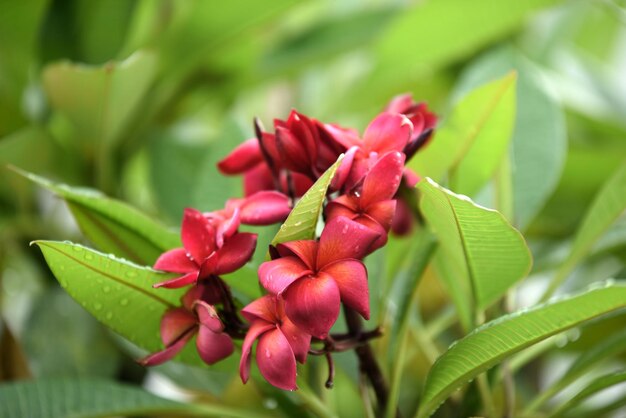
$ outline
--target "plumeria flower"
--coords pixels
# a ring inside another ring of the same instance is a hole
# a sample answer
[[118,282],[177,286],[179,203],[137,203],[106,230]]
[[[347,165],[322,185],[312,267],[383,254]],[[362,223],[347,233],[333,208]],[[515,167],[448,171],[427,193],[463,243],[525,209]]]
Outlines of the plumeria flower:
[[279,388],[287,390],[297,390],[296,379],[296,362],[305,363],[310,345],[311,336],[298,328],[285,314],[282,301],[277,296],[267,295],[254,301],[245,307],[242,311],[243,316],[251,323],[243,343],[240,365],[240,377],[245,384],[249,379],[251,362],[251,352],[254,342],[258,340],[256,355],[257,364],[262,375],[271,384]]
[[292,209],[289,197],[282,193],[268,190],[269,191],[259,191],[245,198],[235,199],[229,199],[226,203],[226,208],[222,211],[224,218],[231,218],[236,215],[242,224],[251,225],[270,225],[275,223],[284,221],[287,217]]
[[342,195],[331,201],[326,207],[325,211],[328,222],[340,216],[344,216],[357,222],[377,232],[380,236],[370,248],[370,252],[380,248],[387,242],[387,233],[390,229],[393,221],[397,202],[393,198],[401,182],[405,159],[404,154],[396,151],[388,153],[379,160],[375,164],[364,178],[362,184],[358,184],[347,194]]
[[411,94],[405,94],[397,96],[392,99],[385,109],[386,112],[403,114],[410,120],[413,125],[413,132],[409,141],[403,150],[408,160],[420,149],[428,143],[432,137],[433,131],[437,122],[437,118],[435,114],[429,111],[427,104],[423,102],[417,103],[414,101]]
[[162,342],[165,346],[164,350],[152,354],[139,361],[141,365],[148,366],[153,366],[161,364],[171,359],[182,350],[192,337],[197,334],[196,347],[200,356],[205,363],[211,365],[229,356],[234,351],[234,346],[230,336],[224,332],[224,326],[212,304],[219,303],[219,296],[210,283],[201,283],[189,290],[182,299],[183,307],[168,310],[162,318],[160,329]]
[[236,232],[239,225],[238,216],[238,211],[233,211],[233,216],[227,220],[219,216],[214,217],[206,216],[194,209],[187,208],[184,212],[181,233],[183,247],[171,250],[161,255],[154,265],[154,269],[181,274],[182,275],[155,285],[155,287],[177,288],[192,284],[211,276],[230,273],[242,267],[252,257],[256,244],[257,234]]
[[338,317],[341,302],[360,313],[364,318],[369,318],[369,300],[366,268],[360,259],[368,253],[372,244],[379,238],[380,234],[367,227],[342,216],[338,216],[326,224],[319,240],[303,240],[279,244],[276,249],[280,258],[262,264],[259,268],[259,279],[264,288],[272,294],[281,296],[285,303],[285,311],[288,318],[305,332],[321,339],[325,338]]

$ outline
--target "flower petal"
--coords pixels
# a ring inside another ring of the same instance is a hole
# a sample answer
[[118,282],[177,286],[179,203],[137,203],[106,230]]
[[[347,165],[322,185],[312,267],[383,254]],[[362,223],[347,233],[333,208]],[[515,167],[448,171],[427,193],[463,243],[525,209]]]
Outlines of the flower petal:
[[384,227],[368,215],[363,215],[355,219],[355,223],[356,222],[366,227],[371,231],[375,233],[378,237],[369,247],[366,253],[363,257],[371,253],[380,248],[386,244],[388,240],[388,234]]
[[285,242],[277,246],[277,250],[282,257],[295,256],[311,270],[315,268],[318,247],[318,243],[313,240],[299,240],[297,241]]
[[154,265],[153,269],[170,272],[179,273],[188,273],[197,270],[198,266],[188,257],[184,248],[177,248],[172,250],[171,250],[164,253],[158,258]]
[[295,356],[288,341],[280,330],[274,329],[263,334],[259,339],[256,354],[257,363],[260,371],[263,376],[268,382],[276,387],[286,390],[293,390],[297,389],[296,380],[296,373],[297,373]]
[[332,262],[348,258],[360,259],[369,253],[370,246],[380,235],[380,233],[345,217],[339,216],[329,221],[322,232],[320,239],[318,254],[317,267],[319,269]]
[[361,208],[366,209],[373,203],[391,199],[395,194],[402,180],[402,177],[405,159],[403,154],[399,152],[390,152],[381,157],[371,169],[365,177],[361,194]]
[[276,137],[278,148],[281,155],[281,163],[288,169],[298,173],[310,174],[312,164],[309,158],[306,157],[309,155],[305,148],[305,144],[299,142],[299,139],[289,129],[282,127],[276,127]]
[[321,339],[325,338],[338,317],[340,309],[340,294],[337,285],[331,277],[327,275],[316,277],[305,277],[296,281],[288,287],[284,293],[285,311],[288,318],[299,328],[305,332]]
[[259,267],[258,272],[259,280],[262,286],[272,294],[280,294],[292,283],[296,280],[302,277],[313,273],[302,261],[295,257],[285,257],[262,263]]
[[202,213],[192,208],[185,208],[181,231],[181,236],[184,248],[191,256],[194,261],[199,265],[215,250],[215,231],[208,220],[204,217]]
[[234,350],[234,346],[231,338],[228,334],[222,333],[217,333],[205,326],[201,325],[199,328],[196,344],[197,349],[200,356],[205,363],[211,365],[229,356]]
[[276,191],[261,191],[252,195],[245,199],[241,206],[241,222],[250,225],[269,225],[275,223],[284,221],[291,211],[290,200],[286,195]]
[[198,317],[200,324],[207,328],[216,333],[220,333],[224,330],[224,326],[221,321],[217,312],[214,307],[207,303],[202,301],[196,301],[193,306],[196,313]]
[[260,318],[270,323],[278,323],[278,316],[276,310],[276,297],[272,295],[265,295],[253,301],[241,310],[242,314],[248,321],[252,322]]
[[184,308],[176,308],[168,311],[164,314],[161,320],[160,329],[161,338],[164,345],[168,346],[172,344],[192,328],[196,326],[196,317]]
[[391,151],[402,151],[410,138],[412,131],[412,125],[409,119],[400,114],[384,112],[377,116],[370,124],[365,131],[363,140],[365,149],[367,153],[374,151],[380,154],[384,154]]
[[343,186],[348,178],[352,167],[355,156],[359,149],[356,145],[347,150],[342,161],[337,169],[336,173],[333,178],[330,186],[331,190],[340,190]]
[[237,233],[231,237],[217,253],[217,264],[215,274],[225,274],[230,273],[240,268],[250,260],[256,247],[257,235],[252,233]]
[[249,170],[262,161],[264,160],[260,150],[257,138],[251,138],[242,143],[238,146],[226,157],[217,164],[219,170],[224,174],[239,174]]
[[370,310],[369,305],[369,296],[367,270],[362,262],[357,260],[343,260],[331,264],[325,267],[322,274],[327,274],[333,278],[339,289],[342,302],[346,305],[360,313],[365,319],[369,319]]
[[403,199],[398,199],[397,201],[395,214],[393,219],[391,228],[394,233],[401,236],[409,233],[412,229],[414,221],[413,216],[409,207],[407,203]]
[[245,196],[250,196],[257,192],[265,190],[273,190],[275,186],[272,173],[269,167],[266,163],[262,162],[255,167],[244,174],[244,192]]
[[241,380],[245,383],[248,381],[250,372],[250,366],[251,360],[250,358],[252,346],[255,340],[262,334],[276,327],[275,325],[262,321],[253,321],[245,337],[242,347],[242,354],[239,367]]
[[410,93],[406,93],[398,95],[393,97],[385,108],[385,111],[392,113],[400,113],[404,114],[415,103]]
[[186,274],[182,276],[167,280],[153,285],[153,288],[158,288],[163,287],[171,289],[183,287],[195,283],[198,279],[198,271],[194,271]]
[[282,332],[289,343],[297,360],[301,363],[305,363],[308,353],[310,347],[311,335],[303,331],[299,328],[291,321],[286,316],[279,327]]
[[189,340],[196,332],[196,328],[194,328],[182,336],[173,344],[163,350],[149,355],[142,359],[137,362],[143,366],[154,366],[159,365],[171,359],[177,355],[184,347]]
[[389,231],[392,223],[396,208],[396,200],[392,199],[390,200],[381,201],[370,205],[367,210],[367,215],[381,225],[385,232]]

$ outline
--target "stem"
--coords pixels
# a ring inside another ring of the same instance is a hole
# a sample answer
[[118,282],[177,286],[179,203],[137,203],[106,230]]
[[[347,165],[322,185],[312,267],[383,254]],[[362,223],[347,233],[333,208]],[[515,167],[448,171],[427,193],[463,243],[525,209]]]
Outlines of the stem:
[[486,374],[483,373],[477,377],[477,384],[485,412],[487,417],[496,417],[496,412],[494,403],[492,395],[490,390],[489,385]]
[[[355,352],[358,358],[360,373],[366,375],[372,386],[376,395],[379,413],[383,415],[387,406],[389,394],[386,382],[369,343],[355,347]],[[358,313],[350,308],[345,307],[344,313],[349,332],[358,338],[362,332],[362,321]]]

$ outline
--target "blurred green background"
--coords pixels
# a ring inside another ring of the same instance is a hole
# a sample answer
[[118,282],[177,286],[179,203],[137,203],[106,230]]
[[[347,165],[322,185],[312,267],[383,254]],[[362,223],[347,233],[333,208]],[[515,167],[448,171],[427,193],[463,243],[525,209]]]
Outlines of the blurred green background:
[[[626,12],[624,2],[607,0],[583,1],[533,0],[295,1],[56,0],[0,1],[0,380],[10,380],[22,377],[97,376],[140,382],[146,372],[119,349],[115,339],[61,290],[43,262],[40,252],[26,245],[33,239],[63,239],[85,242],[62,201],[5,168],[7,163],[71,185],[92,187],[130,203],[176,227],[186,206],[207,210],[219,208],[227,198],[240,195],[240,179],[219,177],[214,164],[232,148],[252,135],[252,118],[257,115],[269,127],[274,118],[285,118],[292,107],[319,120],[362,128],[396,94],[411,92],[418,101],[425,100],[444,120],[451,105],[468,89],[517,68],[518,74],[518,124],[525,124],[516,143],[534,142],[548,158],[525,172],[545,189],[517,225],[524,231],[534,251],[536,270],[558,257],[561,244],[570,238],[597,189],[626,156]],[[625,261],[626,222],[621,221],[602,248]],[[184,385],[224,390],[216,379],[176,369],[168,371],[170,377],[187,373]]]

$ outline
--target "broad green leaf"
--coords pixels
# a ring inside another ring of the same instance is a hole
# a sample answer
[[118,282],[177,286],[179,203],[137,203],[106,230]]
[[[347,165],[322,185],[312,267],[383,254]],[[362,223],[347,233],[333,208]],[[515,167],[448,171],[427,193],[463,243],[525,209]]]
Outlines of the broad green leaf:
[[626,283],[607,283],[574,296],[567,297],[532,308],[501,317],[480,327],[454,344],[438,359],[429,372],[417,417],[424,418],[429,416],[457,389],[491,367],[514,354],[547,338],[600,316],[626,308]]
[[514,284],[528,273],[531,265],[530,253],[521,234],[508,223],[500,213],[477,205],[465,196],[458,195],[438,185],[427,177],[418,184],[420,195],[420,208],[428,224],[439,239],[442,261],[460,284],[464,280],[469,282],[472,294],[463,296],[472,298],[476,308],[485,308],[497,300]]
[[624,331],[605,338],[580,355],[571,365],[566,373],[551,386],[541,391],[539,395],[526,407],[525,412],[531,413],[536,410],[552,397],[573,383],[595,367],[599,363],[609,360],[626,351],[626,331]]
[[577,406],[588,398],[610,387],[626,382],[626,371],[623,371],[602,376],[595,379],[590,383],[585,388],[554,411],[554,412],[549,415],[558,417],[563,415],[568,411]]
[[51,63],[44,68],[42,76],[44,88],[54,109],[66,116],[72,123],[83,140],[89,143],[100,142],[106,147],[118,140],[123,129],[138,109],[140,103],[154,79],[157,67],[157,59],[154,54],[147,52],[138,52],[123,61],[107,63],[101,66],[89,66],[66,62]]
[[542,299],[546,300],[570,274],[591,249],[594,244],[626,209],[626,161],[616,170],[609,180],[607,180],[592,202],[577,232],[568,256],[557,271]]
[[445,251],[440,246],[436,251],[433,258],[433,266],[434,270],[446,289],[453,303],[461,325],[463,330],[467,332],[475,327],[475,314],[477,308],[472,283],[467,276],[467,272],[463,263],[451,263]]
[[197,416],[242,418],[246,417],[259,418],[264,416],[251,411],[213,404],[197,404],[183,403],[161,398],[140,388],[111,381],[90,379],[64,379],[25,381],[0,385],[0,416],[7,417],[51,418],[94,418],[114,416]]
[[559,105],[544,87],[537,68],[512,47],[503,47],[486,54],[470,65],[464,72],[460,82],[455,89],[455,95],[459,96],[484,83],[495,78],[500,77],[514,69],[518,74],[517,87],[517,96],[515,125],[510,153],[513,194],[513,217],[508,217],[513,224],[522,229],[527,226],[544,204],[554,190],[563,169],[567,147],[566,131],[564,114]]
[[18,173],[56,194],[66,201],[82,232],[102,251],[113,253],[144,265],[152,265],[161,253],[181,245],[178,235],[134,208],[122,202],[109,198],[95,190],[75,187],[54,183],[42,177],[15,168]]
[[416,155],[409,164],[414,169],[421,174],[441,181],[448,172],[451,186],[454,190],[467,195],[474,195],[494,173],[508,148],[515,118],[515,88],[516,73],[511,73],[503,78],[478,87],[462,99],[454,108],[450,116],[437,131],[435,140],[427,147]]
[[[141,267],[124,260],[92,250],[80,245],[67,242],[43,241],[35,241],[43,253],[49,267],[63,288],[88,311],[105,325],[140,347],[150,352],[154,352],[164,349],[160,337],[160,323],[162,315],[169,309],[179,306],[184,289],[154,289],[152,285],[172,277],[168,274],[158,272],[146,267]],[[191,341],[177,358],[183,362],[198,365],[203,364],[195,349],[195,345]]]
[[295,206],[270,244],[275,245],[280,243],[298,240],[307,240],[314,239],[316,228],[328,188],[343,158],[342,154],[338,159],[315,183],[302,197]]

